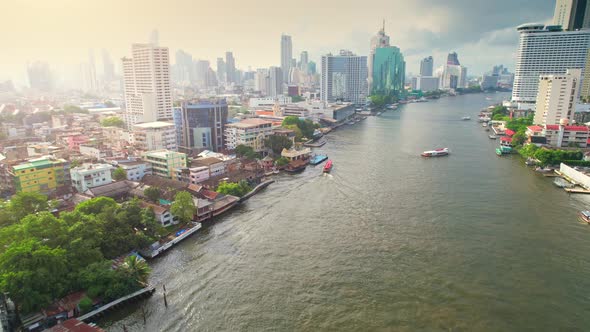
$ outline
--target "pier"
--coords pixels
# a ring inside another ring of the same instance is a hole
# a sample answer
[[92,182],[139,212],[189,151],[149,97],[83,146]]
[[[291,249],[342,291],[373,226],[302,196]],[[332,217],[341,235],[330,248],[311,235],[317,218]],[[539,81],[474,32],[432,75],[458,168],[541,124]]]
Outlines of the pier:
[[142,299],[151,296],[155,291],[155,286],[149,286],[126,296],[106,304],[97,309],[90,312],[77,318],[79,321],[83,321],[87,323],[91,320],[97,318],[101,317],[107,313],[121,306],[133,301],[137,299]]
[[260,191],[265,188],[269,185],[275,182],[275,180],[266,180],[259,184],[249,192],[247,194],[240,198],[239,203],[241,203],[248,199],[259,192]]

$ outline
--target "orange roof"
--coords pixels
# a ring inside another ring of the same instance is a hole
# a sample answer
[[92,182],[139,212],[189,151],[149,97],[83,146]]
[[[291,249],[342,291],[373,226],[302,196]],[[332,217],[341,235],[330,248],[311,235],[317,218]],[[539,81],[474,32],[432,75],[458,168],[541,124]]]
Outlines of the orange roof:
[[255,113],[258,116],[264,115],[267,116],[274,116],[274,112],[272,111],[256,110]]

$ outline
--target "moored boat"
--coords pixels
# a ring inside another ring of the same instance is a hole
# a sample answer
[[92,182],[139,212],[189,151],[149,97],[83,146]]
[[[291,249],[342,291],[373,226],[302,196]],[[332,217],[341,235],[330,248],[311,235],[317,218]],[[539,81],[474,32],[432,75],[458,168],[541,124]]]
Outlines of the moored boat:
[[428,151],[424,151],[421,155],[421,156],[426,157],[436,157],[445,156],[449,154],[450,152],[448,148],[441,148],[437,149]]
[[499,137],[496,135],[492,134],[487,136],[491,139],[496,139]]
[[471,120],[471,117],[469,116],[465,116],[461,118],[461,120],[466,121],[467,120]]
[[325,173],[329,173],[331,170],[333,166],[332,160],[328,160],[324,166],[323,171]]
[[297,173],[302,171],[307,167],[308,161],[306,160],[296,160],[291,162],[286,166],[284,170],[287,172],[292,173]]
[[321,163],[326,160],[327,160],[328,156],[327,155],[323,155],[320,154],[312,156],[309,163],[312,165],[317,165]]
[[578,218],[581,220],[579,221],[585,222],[589,224],[590,224],[590,211],[586,210],[582,211],[579,211],[578,216]]

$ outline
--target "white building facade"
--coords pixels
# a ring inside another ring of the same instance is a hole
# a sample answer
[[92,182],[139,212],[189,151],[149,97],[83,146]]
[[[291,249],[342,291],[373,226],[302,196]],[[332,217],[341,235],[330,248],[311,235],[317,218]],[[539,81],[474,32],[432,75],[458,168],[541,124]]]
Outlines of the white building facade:
[[585,65],[588,49],[590,45],[590,30],[568,31],[562,31],[558,28],[535,23],[533,24],[523,24],[516,29],[520,34],[519,46],[518,50],[512,95],[512,102],[517,104],[518,109],[534,109],[536,102],[540,75],[563,74],[569,69],[582,69],[582,78],[585,71]]
[[103,185],[108,184],[112,182],[111,171],[113,166],[106,164],[84,164],[84,165],[70,169],[71,180],[72,184],[78,192],[82,193],[89,189]]
[[570,69],[564,74],[541,75],[539,79],[539,83],[535,109],[534,124],[542,125],[547,124],[559,124],[561,119],[567,119],[571,123],[574,117],[576,102],[579,92],[581,76],[581,69]]
[[132,58],[122,58],[125,100],[126,107],[125,118],[126,123],[129,130],[134,125],[138,123],[172,119],[172,97],[170,77],[169,52],[168,47],[159,47],[152,44],[132,44]]
[[272,123],[273,122],[260,119],[253,118],[251,119],[246,119],[240,122],[236,123],[227,124],[225,130],[225,136],[226,148],[233,151],[237,146],[242,145],[252,147],[255,152],[259,152],[265,150],[264,141],[266,137],[273,134]]
[[143,151],[160,150],[164,149],[173,151],[177,151],[176,126],[172,123],[158,121],[156,122],[152,122],[133,125],[133,131],[134,143],[137,148]]

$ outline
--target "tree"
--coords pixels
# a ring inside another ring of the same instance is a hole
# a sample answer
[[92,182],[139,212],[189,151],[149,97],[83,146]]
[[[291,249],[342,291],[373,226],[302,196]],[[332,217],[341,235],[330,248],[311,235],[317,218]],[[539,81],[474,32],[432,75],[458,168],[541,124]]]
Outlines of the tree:
[[135,255],[131,255],[126,257],[124,262],[121,268],[131,277],[145,287],[147,285],[147,281],[150,274],[151,270],[145,261],[146,260],[141,260]]
[[78,304],[78,306],[82,314],[84,314],[91,311],[93,306],[93,301],[87,296],[83,297]]
[[526,139],[526,135],[525,132],[521,131],[519,131],[513,135],[512,138],[512,145],[515,146],[519,146],[523,145]]
[[281,157],[276,160],[275,163],[276,165],[280,167],[285,166],[288,164],[289,164],[289,160],[286,158],[281,156]]
[[158,202],[161,196],[161,190],[157,187],[147,187],[143,192],[146,197],[153,202]]
[[265,147],[266,147],[272,150],[274,154],[280,155],[280,154],[283,149],[283,148],[290,149],[292,146],[292,140],[285,136],[271,135],[265,139]]
[[243,180],[238,183],[226,182],[222,182],[218,185],[217,192],[226,195],[230,195],[240,197],[244,196],[247,193],[253,189]]
[[106,127],[118,127],[123,128],[125,125],[124,121],[120,118],[116,116],[112,116],[110,117],[104,118],[101,122],[101,126]]
[[170,211],[172,215],[176,216],[181,221],[185,223],[191,221],[196,211],[195,203],[194,203],[192,195],[188,192],[184,191],[180,191],[175,196],[174,201],[171,205]]
[[300,96],[296,95],[297,96],[292,96],[292,101],[293,103],[300,102],[305,100],[306,99]]
[[127,173],[123,168],[119,167],[113,171],[113,178],[117,181],[126,180],[127,178]]
[[284,118],[282,124],[283,128],[285,126],[294,125],[298,125],[300,120],[299,119],[298,117],[294,116],[288,116]]
[[259,156],[254,150],[252,147],[241,144],[235,148],[235,150],[236,154],[241,157],[244,157],[251,160],[257,159]]
[[10,203],[8,207],[12,216],[12,221],[15,222],[21,219],[27,215],[43,211],[47,211],[49,207],[47,196],[34,192],[19,192],[11,198]]
[[63,106],[63,111],[67,113],[88,113],[88,110],[85,110],[81,108],[78,106],[66,104],[66,105]]

